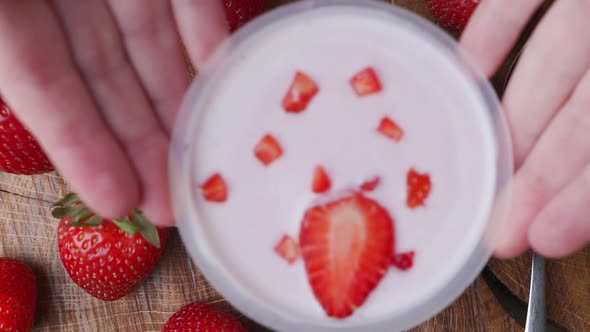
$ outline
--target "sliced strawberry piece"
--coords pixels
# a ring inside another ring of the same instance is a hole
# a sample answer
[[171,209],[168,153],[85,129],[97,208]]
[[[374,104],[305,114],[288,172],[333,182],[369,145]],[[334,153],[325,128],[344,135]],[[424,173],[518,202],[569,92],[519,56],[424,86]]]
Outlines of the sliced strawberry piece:
[[292,264],[298,260],[300,254],[298,245],[292,237],[288,235],[284,235],[274,249],[276,253],[286,260],[290,264]]
[[415,252],[413,251],[408,251],[410,252],[399,253],[394,255],[392,258],[391,264],[397,268],[403,271],[409,270],[409,269],[413,267],[414,263]]
[[386,209],[381,206],[375,201],[364,196],[360,193],[354,192],[333,201],[312,207],[306,213],[302,223],[299,239],[309,281],[316,298],[324,309],[328,316],[342,318],[352,315],[356,308],[362,305],[381,280],[390,266],[394,243],[393,220]]
[[255,147],[254,151],[255,155],[263,164],[267,166],[284,154],[282,148],[278,140],[273,136],[267,133],[260,141]]
[[313,98],[319,91],[319,87],[311,77],[301,71],[297,71],[293,81],[289,89],[282,102],[283,107],[287,112],[298,113],[304,111]]
[[413,209],[424,205],[425,200],[427,199],[430,193],[431,189],[431,180],[429,174],[425,173],[423,174],[419,173],[413,168],[409,170],[407,177],[407,189],[408,193],[407,198],[407,206]]
[[377,176],[372,179],[365,182],[360,187],[362,191],[365,191],[370,192],[376,189],[380,182],[381,178]]
[[357,95],[362,97],[380,92],[382,89],[382,84],[378,75],[375,70],[371,67],[367,67],[356,74],[351,79],[350,83],[354,90]]
[[218,173],[216,173],[208,179],[205,183],[201,185],[203,196],[207,201],[216,202],[226,202],[228,195],[228,190],[227,185],[223,177]]
[[315,169],[313,183],[312,188],[314,193],[323,193],[328,191],[331,187],[331,180],[326,170],[321,166],[317,166]]
[[377,130],[382,134],[391,139],[398,142],[402,139],[404,133],[402,128],[396,123],[388,117],[383,117]]

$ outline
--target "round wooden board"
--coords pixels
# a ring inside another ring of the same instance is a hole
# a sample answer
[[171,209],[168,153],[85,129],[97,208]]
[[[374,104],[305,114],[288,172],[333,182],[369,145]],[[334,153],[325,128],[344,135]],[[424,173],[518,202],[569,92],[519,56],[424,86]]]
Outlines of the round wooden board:
[[[32,265],[38,277],[40,292],[35,331],[139,331],[160,331],[166,320],[183,305],[199,299],[240,315],[205,280],[186,253],[177,233],[173,230],[169,244],[158,267],[141,288],[134,293],[118,301],[106,303],[92,298],[74,284],[68,277],[61,264],[57,250],[56,236],[57,222],[49,216],[49,209],[52,203],[68,191],[67,186],[61,178],[55,174],[27,177],[0,173],[0,256],[14,257]],[[586,250],[569,258],[548,263],[549,288],[548,297],[549,316],[572,331],[590,331],[590,276],[590,251]],[[503,309],[482,278],[478,278],[467,291],[445,310],[411,331],[492,331],[507,332],[524,330]],[[492,260],[489,266],[508,287],[524,300],[528,297],[530,269],[530,257],[526,255],[517,259],[506,261]],[[428,12],[422,0],[391,0],[396,4],[407,8],[430,19]],[[270,331],[241,316],[242,320],[250,332]],[[508,67],[509,60],[493,81],[500,87]],[[290,0],[276,0],[283,3]]]
[[[4,256],[16,258],[32,266],[38,278],[39,294],[35,331],[100,332],[122,331],[129,332],[160,331],[168,318],[177,310],[184,305],[197,300],[207,302],[241,316],[241,320],[250,332],[270,331],[242,316],[225,301],[205,280],[187,254],[175,229],[159,265],[138,291],[118,301],[105,302],[92,298],[71,281],[61,264],[57,247],[57,221],[50,216],[50,205],[69,191],[63,179],[54,174],[38,176],[16,176],[0,173],[0,257]],[[501,308],[483,280],[478,279],[463,295],[448,308],[412,331],[518,331],[522,330]]]
[[[547,261],[547,311],[549,318],[571,331],[590,331],[590,247],[567,258]],[[531,254],[528,253],[520,257],[510,260],[502,260],[492,259],[488,266],[504,284],[518,296],[526,302],[529,292],[531,265]]]

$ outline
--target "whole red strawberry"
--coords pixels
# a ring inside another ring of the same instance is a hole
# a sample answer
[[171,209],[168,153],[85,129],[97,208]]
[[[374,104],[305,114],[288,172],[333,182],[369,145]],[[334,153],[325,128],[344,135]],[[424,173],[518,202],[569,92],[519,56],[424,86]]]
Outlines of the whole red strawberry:
[[198,332],[210,332],[214,331],[233,332],[248,332],[236,318],[225,312],[201,302],[194,302],[183,307],[169,319],[162,330],[162,332],[183,332],[187,331]]
[[5,103],[0,97],[0,171],[16,174],[22,174],[27,175],[40,174],[52,171],[53,168],[37,141],[19,121],[9,109]]
[[223,0],[224,4],[226,17],[231,31],[233,32],[243,25],[260,14],[269,7],[269,0]]
[[463,31],[472,14],[480,1],[481,0],[425,0],[426,4],[434,17],[439,23],[442,26],[451,30],[459,32]]
[[24,332],[31,331],[34,321],[35,308],[37,297],[36,277],[30,267],[16,260],[8,258],[0,258],[0,331],[15,331]]
[[104,219],[96,215],[87,208],[75,194],[70,194],[54,205],[52,213],[55,218],[62,219],[58,228],[58,244],[60,256],[64,267],[74,282],[94,297],[106,301],[113,301],[127,295],[137,289],[141,283],[148,277],[158,262],[167,241],[167,230],[157,228],[137,211],[133,211],[129,216],[122,219]]

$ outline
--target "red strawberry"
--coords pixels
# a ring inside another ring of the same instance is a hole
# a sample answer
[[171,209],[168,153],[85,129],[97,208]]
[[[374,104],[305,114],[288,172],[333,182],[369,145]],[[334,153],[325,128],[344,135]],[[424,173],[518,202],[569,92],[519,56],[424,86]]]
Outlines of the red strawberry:
[[299,241],[310,284],[316,297],[328,315],[332,317],[343,318],[352,315],[356,308],[362,305],[370,294],[379,283],[389,267],[394,245],[393,220],[386,209],[373,200],[366,197],[359,193],[353,192],[334,201],[313,207],[307,211],[302,223]]
[[36,277],[30,267],[16,260],[8,258],[0,258],[0,331],[19,331],[26,332],[31,331],[34,323],[35,308],[37,297],[37,292]]
[[477,6],[480,0],[426,0],[425,2],[433,16],[439,23],[442,26],[451,30],[459,32],[463,31],[466,25]]
[[29,175],[46,173],[52,171],[53,167],[36,140],[29,132],[19,121],[0,97],[0,171],[16,174],[20,174]]
[[382,89],[382,84],[376,71],[371,67],[367,67],[354,75],[350,81],[351,85],[358,96],[366,96],[372,94],[379,93]]
[[133,211],[129,216],[121,219],[103,219],[92,212],[83,204],[75,194],[70,194],[54,205],[52,215],[56,218],[61,219],[58,229],[58,245],[62,263],[72,280],[92,296],[105,301],[111,301],[116,300],[134,291],[150,274],[158,262],[167,241],[167,230],[157,228],[137,211]]
[[407,252],[396,254],[392,257],[392,261],[391,264],[401,270],[404,271],[408,270],[413,267],[414,257],[415,257],[415,253],[414,251],[411,251]]
[[287,235],[283,235],[283,236],[279,242],[275,247],[275,252],[283,258],[290,264],[294,263],[299,257],[299,249],[297,244],[295,240],[291,236]]
[[361,188],[362,191],[365,191],[370,192],[376,189],[380,182],[381,178],[377,176],[372,179],[363,183],[360,188]]
[[203,184],[201,186],[203,196],[207,201],[216,202],[226,202],[228,194],[228,190],[227,185],[223,177],[218,173],[217,173],[212,176]]
[[429,175],[425,173],[425,174],[418,173],[413,167],[408,173],[407,178],[407,189],[408,193],[407,198],[407,206],[413,209],[423,205],[425,201],[428,197],[430,193],[431,189],[431,180]]
[[287,112],[298,113],[304,111],[313,98],[318,92],[319,88],[313,79],[306,74],[300,71],[297,71],[293,81],[287,93],[283,99],[282,105]]
[[269,134],[268,134],[263,137],[255,147],[254,152],[255,156],[265,165],[267,166],[277,159],[282,156],[283,152],[281,145],[275,137]]
[[230,28],[230,31],[234,31],[265,11],[269,6],[269,0],[223,0],[226,18]]
[[323,193],[328,191],[331,187],[331,180],[326,170],[321,166],[317,166],[315,169],[312,187],[313,192],[318,193]]
[[377,130],[382,134],[391,139],[397,142],[402,139],[404,133],[402,128],[396,123],[388,117],[383,117]]
[[208,305],[202,302],[195,302],[185,306],[169,318],[161,332],[183,332],[187,331],[202,332],[213,331],[232,332],[248,332],[236,318],[226,312]]

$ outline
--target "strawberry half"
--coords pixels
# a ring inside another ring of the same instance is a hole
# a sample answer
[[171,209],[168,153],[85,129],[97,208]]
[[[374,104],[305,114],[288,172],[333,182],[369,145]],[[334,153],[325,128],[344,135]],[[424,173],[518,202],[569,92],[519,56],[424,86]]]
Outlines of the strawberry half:
[[443,27],[459,32],[463,31],[465,27],[480,1],[481,0],[425,0],[426,4],[433,16],[439,23]]
[[393,255],[391,263],[392,265],[401,270],[404,271],[408,270],[413,267],[414,263],[415,252],[414,251],[410,251],[408,252],[400,253]]
[[314,174],[312,189],[314,193],[324,193],[328,191],[331,187],[331,180],[326,170],[321,166],[317,166],[315,169]]
[[23,263],[13,259],[0,257],[0,331],[18,331],[27,332],[31,331],[34,323],[35,308],[38,292],[36,282],[36,278],[31,268]]
[[313,98],[319,91],[319,87],[311,77],[301,71],[297,71],[289,89],[283,100],[282,105],[286,112],[297,113],[304,111]]
[[202,302],[194,302],[183,307],[171,317],[169,319],[162,330],[162,332],[188,332],[192,331],[197,332],[248,332],[236,318],[226,312]]
[[53,206],[52,216],[61,220],[58,229],[58,247],[63,266],[73,281],[92,296],[105,301],[111,301],[116,300],[136,290],[154,269],[160,258],[167,241],[167,230],[157,228],[137,211],[133,211],[129,216],[121,219],[104,219],[96,215],[87,208],[75,194],[69,194]]
[[290,264],[296,262],[300,255],[299,251],[299,247],[295,240],[291,236],[287,235],[283,235],[283,236],[279,242],[274,248],[275,252],[288,262]]
[[278,140],[273,136],[268,134],[263,137],[255,147],[254,152],[255,156],[266,166],[270,165],[273,162],[277,159],[282,156],[283,152],[282,148]]
[[16,174],[30,175],[47,173],[53,170],[53,167],[42,149],[36,140],[15,116],[0,97],[0,171]]
[[227,185],[223,177],[218,173],[214,173],[206,182],[201,185],[202,193],[205,200],[213,202],[226,202],[228,195],[228,190]]
[[382,134],[387,137],[394,141],[399,142],[402,138],[404,133],[402,128],[396,123],[388,117],[383,117],[377,130]]
[[430,193],[431,189],[431,180],[429,174],[424,173],[424,174],[419,173],[413,168],[408,171],[407,177],[407,206],[413,209],[424,205],[425,201],[428,197]]
[[350,83],[355,92],[359,96],[365,96],[377,93],[382,90],[382,84],[378,75],[375,70],[371,67],[367,67],[356,74],[351,78]]
[[377,176],[372,179],[365,182],[360,187],[362,191],[370,192],[375,190],[380,183],[381,179]]
[[360,193],[353,192],[338,199],[309,209],[304,216],[299,237],[300,246],[310,284],[317,299],[327,314],[332,317],[344,318],[353,314],[356,308],[362,305],[381,280],[390,266],[394,245],[394,237],[393,220],[386,209],[373,200],[364,196]]

